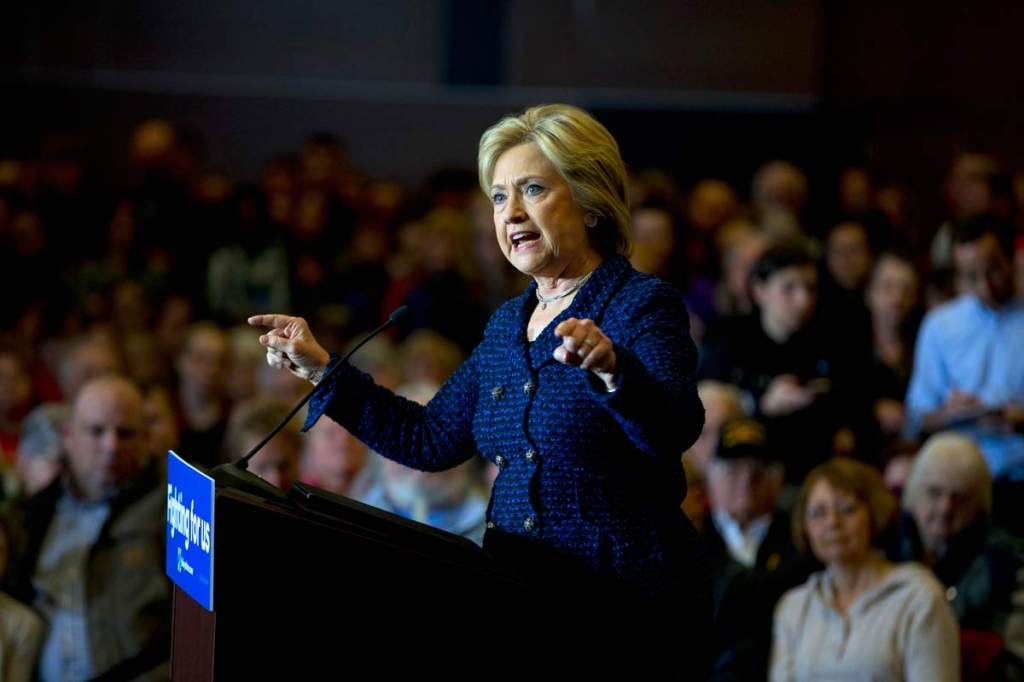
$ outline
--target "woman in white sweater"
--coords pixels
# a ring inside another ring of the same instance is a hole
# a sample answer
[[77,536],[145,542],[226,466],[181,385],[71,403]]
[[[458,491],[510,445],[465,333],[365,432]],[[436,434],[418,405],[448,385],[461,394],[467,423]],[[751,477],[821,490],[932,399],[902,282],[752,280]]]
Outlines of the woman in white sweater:
[[770,681],[824,680],[957,682],[961,675],[958,626],[940,583],[924,566],[911,562],[897,565],[883,558],[875,544],[896,513],[897,502],[885,486],[879,470],[850,458],[834,458],[813,469],[805,478],[793,510],[793,535],[799,547],[810,550],[826,568],[812,575],[806,583],[785,593],[775,609],[770,668]]

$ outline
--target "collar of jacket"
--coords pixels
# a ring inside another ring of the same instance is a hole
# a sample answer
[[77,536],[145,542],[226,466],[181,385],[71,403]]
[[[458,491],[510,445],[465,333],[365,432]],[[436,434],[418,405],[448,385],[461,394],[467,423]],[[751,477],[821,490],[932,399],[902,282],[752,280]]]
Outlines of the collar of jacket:
[[[561,342],[552,332],[557,325],[564,320],[573,317],[580,319],[592,319],[599,327],[603,312],[616,292],[624,282],[632,267],[628,259],[622,256],[615,256],[604,261],[596,268],[587,283],[577,292],[570,305],[558,315],[538,337],[528,345],[531,363],[536,366],[553,360],[552,354]],[[528,319],[537,304],[536,293],[537,284],[532,280],[520,298],[515,321],[516,327],[525,330]]]

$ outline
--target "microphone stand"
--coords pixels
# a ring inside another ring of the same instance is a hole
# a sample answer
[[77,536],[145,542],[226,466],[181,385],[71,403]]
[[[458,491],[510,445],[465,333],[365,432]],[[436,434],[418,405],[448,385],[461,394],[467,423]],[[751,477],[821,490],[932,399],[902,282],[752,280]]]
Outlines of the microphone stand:
[[271,484],[259,476],[248,471],[248,465],[253,456],[281,430],[343,364],[363,345],[386,329],[396,324],[408,310],[407,305],[402,305],[389,316],[388,320],[368,334],[354,347],[325,372],[318,384],[314,386],[277,426],[245,455],[230,463],[222,464],[211,469],[210,476],[216,481],[228,487],[289,504],[293,504],[287,492]]

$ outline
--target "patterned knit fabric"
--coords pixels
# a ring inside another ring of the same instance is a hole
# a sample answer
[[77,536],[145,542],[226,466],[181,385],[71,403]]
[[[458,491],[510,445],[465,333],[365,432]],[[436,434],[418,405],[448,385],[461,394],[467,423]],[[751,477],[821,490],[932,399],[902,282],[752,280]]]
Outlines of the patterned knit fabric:
[[[478,451],[499,467],[490,502],[484,548],[515,565],[528,565],[537,556],[554,557],[582,575],[598,576],[637,594],[676,595],[692,580],[700,549],[693,529],[678,507],[687,490],[679,456],[695,439],[703,426],[704,412],[695,388],[696,348],[689,334],[689,317],[680,291],[662,281],[634,270],[626,259],[618,256],[601,264],[565,311],[531,343],[526,336],[527,321],[536,303],[535,283],[497,310],[487,325],[482,343],[425,407],[394,395],[351,366],[342,367],[310,401],[307,429],[325,412],[382,455],[422,470],[443,470],[464,461]],[[619,389],[610,394],[592,372],[557,362],[552,354],[561,341],[552,334],[558,323],[571,317],[592,319],[615,344]],[[517,562],[515,554],[523,549],[532,558]]]

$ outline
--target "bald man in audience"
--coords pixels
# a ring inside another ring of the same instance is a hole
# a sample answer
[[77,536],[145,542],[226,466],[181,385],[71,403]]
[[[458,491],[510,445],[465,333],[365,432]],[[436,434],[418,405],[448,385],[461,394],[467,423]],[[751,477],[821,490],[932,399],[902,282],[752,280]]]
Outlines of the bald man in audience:
[[106,374],[87,380],[74,397],[63,438],[66,457],[66,469],[49,486],[8,510],[16,535],[12,540],[11,564],[3,587],[18,599],[35,607],[47,620],[48,630],[39,661],[38,680],[86,680],[109,675],[109,679],[168,680],[172,585],[165,572],[166,482],[156,461],[150,455],[143,394],[137,385],[121,374]]

